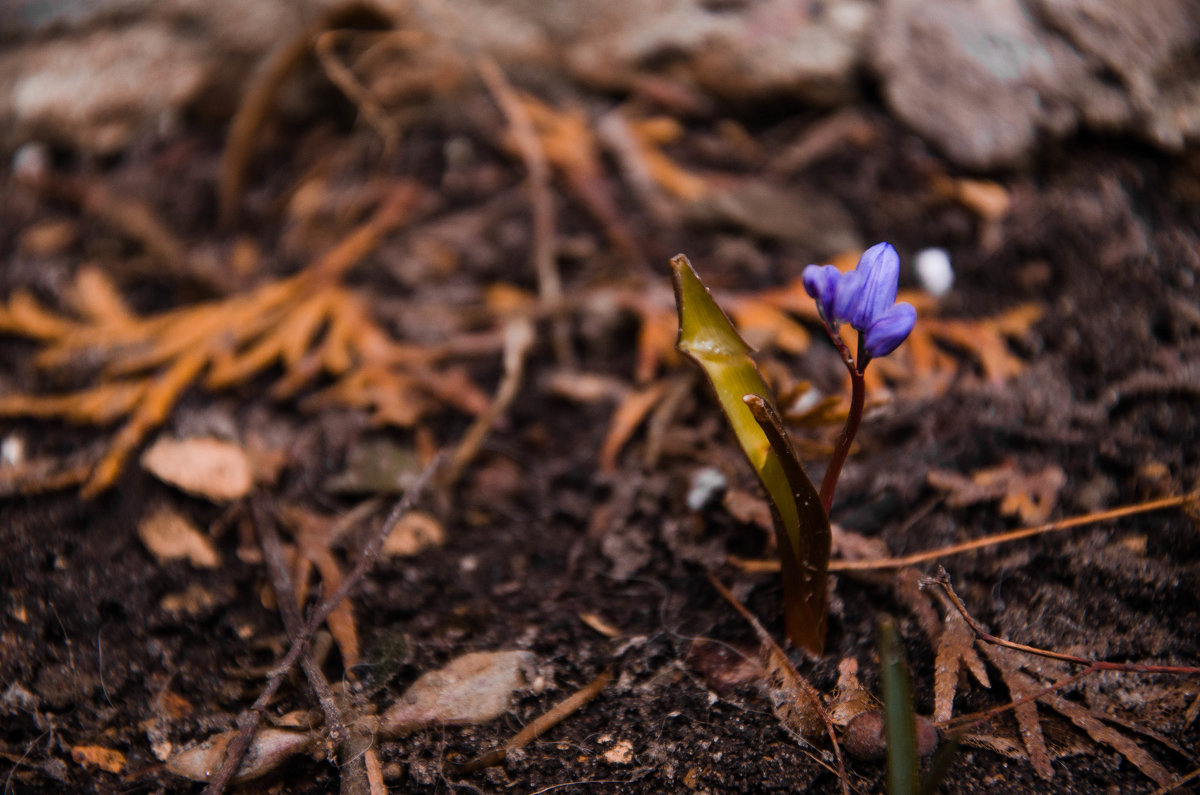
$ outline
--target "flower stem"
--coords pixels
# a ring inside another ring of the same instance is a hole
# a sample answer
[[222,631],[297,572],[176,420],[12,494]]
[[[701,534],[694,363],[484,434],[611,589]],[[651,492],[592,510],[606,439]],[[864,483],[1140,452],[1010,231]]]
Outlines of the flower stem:
[[[842,355],[843,360],[851,376],[852,386],[851,404],[846,421],[825,474],[820,491],[820,497],[827,516],[831,510],[835,489],[861,420],[864,406],[865,390],[864,378],[847,345],[840,335],[827,325],[826,330]],[[860,350],[860,355],[865,360],[865,352]]]

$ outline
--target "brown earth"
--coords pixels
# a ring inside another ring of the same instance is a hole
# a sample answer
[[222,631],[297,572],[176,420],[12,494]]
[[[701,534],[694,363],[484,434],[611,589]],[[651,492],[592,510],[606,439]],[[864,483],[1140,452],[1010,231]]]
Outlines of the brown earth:
[[[609,190],[644,262],[631,262],[561,177],[552,181],[574,371],[555,357],[551,320],[541,315],[518,395],[457,485],[434,488],[421,504],[447,530],[444,544],[411,558],[382,560],[352,599],[363,656],[352,689],[358,704],[384,708],[421,674],[469,651],[522,647],[536,654],[546,688],[520,693],[506,717],[478,726],[429,728],[378,748],[393,791],[835,792],[827,748],[803,747],[778,721],[756,678],[734,670],[758,646],[752,630],[706,580],[704,562],[770,556],[769,533],[717,501],[695,512],[685,502],[697,470],[715,466],[735,489],[757,496],[756,484],[708,394],[693,380],[657,435],[639,430],[607,474],[598,462],[615,403],[566,398],[552,386],[564,371],[598,374],[632,388],[640,318],[604,297],[615,287],[669,297],[668,256],[685,251],[719,298],[776,289],[848,244],[890,240],[904,257],[903,287],[914,286],[913,253],[932,244],[949,250],[957,278],[936,316],[977,321],[1034,301],[1043,315],[1007,349],[1020,367],[1003,381],[988,380],[968,350],[949,345],[956,369],[946,384],[917,369],[897,375],[889,400],[869,412],[840,486],[832,520],[902,555],[1020,526],[991,500],[954,508],[927,481],[931,469],[969,474],[1009,462],[1026,474],[1058,466],[1066,476],[1050,515],[1062,517],[1195,489],[1200,475],[1200,288],[1200,159],[1166,156],[1116,140],[1077,138],[1041,151],[1027,168],[988,175],[1009,203],[999,214],[947,194],[962,175],[868,100],[826,147],[800,166],[785,168],[779,158],[827,117],[730,107],[687,116],[668,156],[713,184],[768,185],[797,206],[792,233],[774,198],[724,210],[691,206],[682,218],[649,213],[611,159],[596,180]],[[393,336],[427,346],[498,327],[484,290],[501,281],[537,293],[524,167],[504,142],[505,119],[477,85],[415,112],[392,153],[344,100],[330,96],[284,127],[268,122],[258,137],[240,222],[229,232],[217,227],[216,181],[225,128],[203,120],[144,136],[124,155],[99,161],[53,152],[55,171],[147,204],[193,253],[191,268],[154,265],[138,242],[80,203],[31,189],[6,166],[0,216],[1,296],[24,288],[60,311],[80,264],[98,262],[139,314],[215,299],[294,273],[363,219],[389,179],[416,178],[425,197],[418,213],[345,279]],[[260,563],[239,558],[238,506],[217,506],[164,485],[132,460],[111,489],[85,500],[74,487],[37,494],[36,482],[0,502],[2,627],[0,773],[6,792],[199,791],[161,768],[152,744],[166,740],[174,749],[232,726],[288,643]],[[1200,665],[1200,542],[1195,524],[1178,508],[1028,539],[942,560],[971,611],[1001,637],[1111,661]],[[247,440],[257,432],[281,458],[275,478],[261,479],[254,498],[276,513],[288,505],[331,516],[348,511],[372,488],[332,489],[354,450],[381,441],[409,455],[424,444],[453,449],[471,420],[463,411],[438,406],[411,428],[373,427],[362,409],[302,410],[299,399],[270,399],[278,368],[229,390],[189,389],[164,427],[167,432]],[[1012,754],[966,746],[941,787],[944,792],[1139,792],[1157,787],[1133,762],[1041,706],[1054,778],[1039,779],[1006,712],[980,731],[1011,741]],[[1177,777],[1197,768],[1196,676],[1104,674],[1066,692]],[[856,658],[867,689],[878,692],[875,622],[884,613],[898,618],[914,673],[918,711],[933,711],[934,646],[913,605],[888,580],[836,576],[827,652],[818,662],[791,655],[819,691],[832,693],[839,660]],[[213,534],[222,565],[206,571],[152,557],[135,530],[149,509],[165,502]],[[597,698],[501,765],[459,779],[445,765],[484,753],[609,667],[615,678]],[[34,368],[35,344],[12,334],[0,339],[0,387],[4,392],[76,389],[98,376],[86,360],[50,374]],[[0,429],[32,458],[58,459],[108,440],[115,430],[12,417]],[[813,342],[798,353],[764,345],[763,357],[830,394],[842,387],[837,356],[812,324]],[[774,633],[781,624],[777,574],[747,574],[721,563],[715,572]],[[248,791],[328,792],[340,787],[337,766],[301,756]],[[513,76],[552,104],[576,103],[593,124],[615,99]],[[496,345],[455,360],[490,395],[502,374]],[[963,682],[954,714],[966,714],[1010,699],[995,668],[992,691]],[[848,759],[849,783],[856,792],[884,790],[883,763]],[[270,715],[318,708],[301,676],[284,685]],[[73,759],[72,749],[94,745],[120,751],[126,764],[115,774]],[[228,264],[234,240],[250,241],[262,252],[259,265],[240,274]],[[301,216],[295,186],[321,173],[317,213]],[[166,610],[163,600],[198,585],[206,596],[190,614]],[[797,428],[802,444],[826,446],[837,426]],[[39,245],[32,232],[56,224],[66,239]],[[420,246],[440,222],[441,260]],[[345,679],[336,650],[323,667],[334,684]],[[580,618],[595,613],[616,630],[609,638]],[[809,453],[805,463],[819,476],[825,459]],[[352,561],[363,530],[338,555]]]

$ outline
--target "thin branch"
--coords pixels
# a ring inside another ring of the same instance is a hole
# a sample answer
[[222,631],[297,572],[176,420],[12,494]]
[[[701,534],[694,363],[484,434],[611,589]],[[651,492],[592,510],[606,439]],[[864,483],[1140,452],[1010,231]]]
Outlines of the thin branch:
[[337,57],[335,48],[347,39],[359,35],[360,31],[336,30],[327,30],[317,34],[313,39],[314,51],[326,75],[343,94],[354,103],[365,120],[381,138],[384,146],[383,158],[388,158],[397,150],[400,138],[398,126],[387,114],[383,107],[367,87],[363,86],[352,70]]
[[540,299],[553,311],[555,318],[552,328],[554,348],[560,364],[567,365],[573,360],[570,344],[569,330],[559,312],[563,298],[562,284],[556,261],[556,238],[554,202],[550,187],[550,170],[549,163],[536,131],[515,90],[500,67],[490,57],[480,57],[476,64],[477,71],[509,124],[516,147],[528,173],[528,183],[533,215],[533,259],[539,285]]
[[953,589],[948,574],[942,568],[935,577],[922,578],[921,583],[922,587],[931,585],[940,587],[953,605],[980,639],[992,644],[1034,655],[1101,670],[1109,670],[1129,673],[1150,674],[1180,674],[1193,675],[1200,674],[1200,667],[1188,666],[1177,666],[1101,661],[1012,642],[991,634],[975,619],[969,614],[965,606]]
[[[255,501],[253,507],[254,521],[267,567],[276,596],[276,601],[290,641],[294,642],[303,633],[303,619],[296,602],[296,592],[291,582],[280,539],[274,522],[260,501]],[[300,658],[300,664],[320,703],[325,716],[327,730],[331,740],[340,746],[348,740],[348,734],[328,681],[314,659],[310,649],[306,648]]]
[[510,405],[518,393],[523,376],[526,360],[536,338],[535,330],[531,321],[525,317],[516,317],[508,321],[504,331],[503,375],[494,398],[487,410],[475,420],[465,433],[439,481],[441,485],[448,486],[457,481],[466,467],[476,456],[487,435]]
[[[1200,500],[1200,491],[1187,494],[1168,497],[1137,504],[1054,521],[1038,526],[999,533],[957,544],[898,557],[880,558],[864,560],[831,560],[829,567],[830,572],[849,571],[865,571],[906,567],[988,547],[1061,530],[1070,529],[1088,524],[1169,508],[1190,505]],[[752,573],[779,571],[779,563],[775,560],[748,560],[731,558],[730,562],[744,571]]]
[[997,534],[942,548],[900,557],[862,561],[836,561],[831,567],[837,566],[837,570],[867,570],[908,566],[962,553],[989,546],[1018,540],[1055,531],[1069,529],[1083,525],[1168,508],[1183,506],[1198,499],[1200,493],[1192,493],[1158,499],[1135,505],[1102,511],[1047,523],[1042,525]]
[[451,767],[451,775],[462,776],[503,762],[509,752],[522,748],[570,715],[579,710],[602,691],[611,679],[612,673],[606,670],[589,683],[575,692],[535,719],[503,745],[461,765]]
[[[837,762],[837,770],[844,795],[849,795],[849,787],[843,759],[832,721],[823,706],[818,693],[808,680],[801,676],[789,659],[767,631],[758,620],[710,571],[707,577],[714,588],[753,628],[760,642],[776,660],[778,664],[785,665],[796,681],[797,687],[809,701],[825,726],[833,748]],[[825,762],[820,763],[829,769]]]
[[274,697],[287,674],[299,659],[316,631],[329,615],[360,583],[375,562],[386,539],[400,519],[412,509],[440,464],[442,457],[438,456],[430,463],[417,481],[394,507],[376,534],[363,549],[357,564],[338,589],[312,612],[301,634],[294,639],[288,652],[270,674],[265,688],[253,705],[238,718],[239,734],[227,748],[224,762],[204,791],[205,795],[222,795],[238,769],[248,749],[266,707]]

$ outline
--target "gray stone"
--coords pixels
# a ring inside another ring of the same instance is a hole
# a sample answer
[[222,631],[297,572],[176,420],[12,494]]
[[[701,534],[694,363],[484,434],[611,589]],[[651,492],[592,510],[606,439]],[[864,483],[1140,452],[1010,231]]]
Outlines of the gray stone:
[[124,149],[140,129],[173,121],[178,112],[221,93],[230,112],[241,85],[260,58],[279,43],[294,37],[321,12],[322,1],[268,0],[247,4],[233,0],[182,0],[164,5],[142,0],[101,0],[93,4],[70,0],[17,0],[10,16],[5,14],[0,31],[17,40],[0,55],[0,144],[10,151],[35,138],[92,153],[110,153]]
[[1147,0],[1135,4],[1097,0],[884,0],[866,58],[880,78],[886,102],[897,116],[958,163],[980,169],[1019,163],[1044,136],[1061,137],[1083,128],[1110,133],[1132,133],[1168,150],[1179,150],[1200,132],[1200,5],[1192,0]]

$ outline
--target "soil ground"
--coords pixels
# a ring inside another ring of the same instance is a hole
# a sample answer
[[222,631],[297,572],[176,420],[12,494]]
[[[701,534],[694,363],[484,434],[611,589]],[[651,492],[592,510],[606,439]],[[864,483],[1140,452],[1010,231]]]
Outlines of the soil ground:
[[[359,703],[386,706],[421,674],[469,651],[522,647],[536,654],[546,687],[519,693],[507,716],[478,726],[429,728],[379,746],[389,786],[403,792],[835,792],[827,749],[802,746],[778,721],[755,676],[738,675],[736,662],[757,653],[753,630],[709,584],[702,561],[771,556],[770,533],[716,501],[696,511],[686,505],[696,471],[714,466],[734,489],[757,497],[756,481],[698,379],[676,405],[650,465],[648,431],[637,432],[607,473],[598,464],[615,403],[566,399],[552,386],[563,371],[543,318],[517,396],[457,485],[433,488],[420,505],[446,529],[445,543],[410,558],[381,560],[352,600],[364,661],[356,670]],[[1044,150],[1027,167],[989,176],[1009,200],[1008,211],[990,220],[935,187],[963,176],[866,99],[857,110],[870,135],[834,148],[801,170],[769,176],[791,192],[837,200],[860,242],[892,241],[906,263],[901,286],[913,288],[912,255],[932,244],[948,250],[957,278],[937,317],[979,320],[1034,301],[1042,318],[1007,343],[1020,371],[991,382],[967,350],[949,346],[957,374],[934,389],[913,378],[868,414],[831,514],[837,524],[905,555],[1021,525],[991,500],[954,508],[927,480],[932,469],[969,474],[1008,463],[1025,473],[1061,468],[1053,518],[1194,490],[1200,475],[1200,288],[1200,164],[1109,140],[1079,139]],[[233,511],[164,485],[132,460],[113,488],[90,500],[70,488],[0,500],[4,715],[0,778],[12,792],[196,792],[201,787],[163,771],[152,747],[155,737],[178,747],[228,728],[260,691],[263,673],[288,645],[261,564],[242,554]],[[53,168],[147,203],[189,248],[226,250],[236,235],[254,241],[264,254],[246,287],[294,273],[319,252],[289,248],[288,193],[319,163],[349,206],[377,180],[413,176],[432,198],[411,227],[395,234],[345,279],[392,334],[424,345],[488,328],[484,289],[500,281],[537,292],[529,251],[534,238],[521,163],[503,144],[504,120],[482,88],[415,119],[392,154],[341,99],[259,141],[242,219],[233,232],[217,231],[215,185],[224,128],[203,121],[152,134],[114,161],[83,161],[61,152]],[[1065,531],[920,565],[922,574],[944,565],[971,611],[999,636],[1100,659],[1200,665],[1200,535],[1178,508]],[[552,181],[575,370],[632,386],[640,318],[628,310],[597,310],[588,299],[615,285],[669,297],[668,256],[685,251],[717,296],[757,294],[790,282],[808,262],[828,260],[820,235],[781,240],[731,220],[659,221],[643,210],[610,161],[603,178],[645,261],[631,264],[560,178]],[[188,390],[164,428],[179,434],[264,432],[285,455],[275,481],[258,486],[255,500],[335,516],[362,499],[329,487],[356,447],[381,440],[402,449],[454,446],[472,419],[456,409],[434,410],[414,428],[374,427],[362,410],[303,411],[299,399],[271,400],[277,369],[228,391]],[[136,311],[147,314],[230,294],[202,272],[140,267],[136,246],[76,205],[24,189],[7,168],[0,214],[0,296],[27,289],[58,309],[81,262],[100,262]],[[1129,759],[1041,706],[1054,778],[1038,778],[1007,712],[985,728],[1013,749],[964,747],[942,786],[943,792],[1146,792],[1156,787]],[[819,661],[791,656],[821,693],[833,692],[839,660],[856,658],[866,688],[878,693],[875,622],[885,613],[898,619],[914,674],[918,712],[933,711],[934,646],[913,605],[887,580],[836,576],[827,650]],[[1196,677],[1104,674],[1066,693],[1179,777],[1197,767]],[[732,109],[688,121],[669,155],[687,169],[753,178],[816,120]],[[202,570],[153,558],[135,531],[149,507],[166,502],[214,535],[221,566]],[[502,764],[459,779],[445,766],[490,749],[607,668],[615,677],[597,698]],[[0,429],[25,443],[27,456],[61,456],[106,441],[115,430],[12,417]],[[0,337],[3,390],[51,392],[88,383],[86,362],[57,375],[35,369],[30,339]],[[842,388],[839,359],[812,325],[813,342],[795,354],[764,345],[763,357],[830,394]],[[715,571],[774,634],[781,628],[778,576],[719,565]],[[331,792],[340,787],[336,766],[301,756],[248,791]],[[454,262],[441,272],[413,255],[414,231],[459,214]],[[24,231],[53,220],[71,224],[72,242],[50,253],[32,253]],[[962,715],[1009,700],[995,669],[991,691],[963,682],[954,712]],[[458,360],[488,394],[502,377],[498,349]],[[72,749],[92,744],[121,751],[127,764],[116,774],[73,760]],[[884,790],[883,763],[848,759],[849,782],[856,792]],[[286,683],[270,714],[317,709],[303,678]],[[209,596],[190,615],[167,611],[162,600],[197,585]],[[334,240],[365,214],[351,205],[320,240]],[[814,449],[837,427],[796,429]],[[593,112],[611,100],[579,92],[574,99]],[[335,651],[323,667],[333,683],[345,678]],[[611,638],[580,618],[593,613],[615,629]],[[675,360],[664,372],[686,378],[690,365]],[[812,453],[805,462],[817,479],[825,459]],[[164,721],[163,693],[177,704]]]

